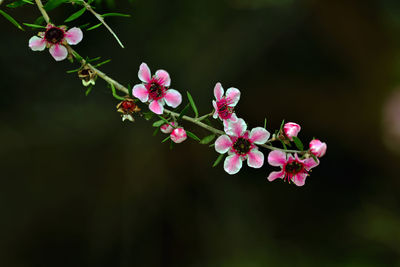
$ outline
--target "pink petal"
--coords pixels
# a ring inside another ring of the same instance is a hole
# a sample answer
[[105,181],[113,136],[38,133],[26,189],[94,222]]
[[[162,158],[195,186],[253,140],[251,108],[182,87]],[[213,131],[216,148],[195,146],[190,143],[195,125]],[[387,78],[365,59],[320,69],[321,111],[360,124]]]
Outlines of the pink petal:
[[253,149],[253,150],[249,152],[248,156],[247,163],[249,167],[258,168],[262,167],[262,166],[264,162],[264,157],[263,153],[257,150],[258,149]]
[[277,171],[271,172],[267,179],[270,181],[273,181],[278,178],[282,178],[280,179],[284,178],[285,173],[282,169],[281,171]]
[[149,68],[146,63],[142,63],[140,66],[138,74],[139,79],[142,81],[147,83],[150,82],[151,78],[151,73]]
[[167,71],[163,70],[158,70],[155,75],[156,75],[156,76],[159,80],[160,84],[166,87],[169,87],[171,82],[170,76],[169,75]]
[[316,162],[313,158],[307,158],[309,159],[305,159],[303,162],[304,166],[307,171],[317,166],[318,166],[319,162],[320,161]]
[[232,175],[238,173],[242,166],[242,162],[239,156],[235,154],[227,157],[226,158],[224,162],[224,169],[227,173]]
[[240,98],[240,91],[236,88],[229,88],[226,93],[226,97],[229,98],[229,105],[233,107],[236,106]]
[[305,180],[307,176],[307,174],[303,172],[301,172],[294,175],[293,179],[292,177],[292,181],[293,181],[295,185],[299,186],[303,186],[305,184]]
[[268,156],[268,163],[273,166],[282,166],[285,164],[286,160],[286,154],[283,152],[278,150],[274,150],[270,152]]
[[180,105],[182,101],[182,97],[180,93],[176,90],[172,89],[170,89],[166,91],[166,95],[164,97],[165,101],[167,105],[172,107],[175,108]]
[[218,108],[215,100],[213,100],[212,102],[214,109],[214,111],[213,118],[216,119],[218,118],[218,110],[217,112]]
[[76,27],[73,27],[65,33],[65,38],[70,45],[75,45],[79,43],[83,38],[83,34],[81,29]]
[[218,137],[216,141],[215,142],[215,149],[218,153],[223,154],[227,152],[231,147],[232,146],[232,142],[230,138],[226,135],[221,135],[223,136]]
[[46,44],[45,40],[39,37],[35,36],[34,36],[30,38],[29,43],[29,47],[34,51],[43,51],[45,49],[46,45]]
[[143,103],[148,101],[149,94],[147,88],[142,84],[138,84],[134,86],[132,90],[132,95],[137,98]]
[[238,119],[237,121],[233,122],[230,121],[228,124],[227,130],[226,128],[225,131],[228,135],[233,136],[239,137],[243,135],[247,128],[247,126],[244,120],[242,119]]
[[236,115],[235,114],[234,112],[231,116],[231,118],[226,120],[223,120],[224,129],[227,129],[228,127],[229,122],[236,122],[238,119]]
[[66,47],[62,45],[56,44],[52,46],[51,46],[49,50],[50,53],[56,61],[60,61],[65,59],[68,55],[68,52]]
[[149,105],[149,109],[153,112],[157,114],[162,114],[163,112],[163,105],[158,101],[152,101]]
[[270,133],[265,129],[261,127],[257,127],[252,129],[249,136],[250,140],[251,141],[256,144],[262,144],[266,143],[270,136]]
[[220,100],[222,97],[224,93],[224,91],[222,87],[221,83],[218,82],[215,86],[214,89],[214,95],[217,100]]

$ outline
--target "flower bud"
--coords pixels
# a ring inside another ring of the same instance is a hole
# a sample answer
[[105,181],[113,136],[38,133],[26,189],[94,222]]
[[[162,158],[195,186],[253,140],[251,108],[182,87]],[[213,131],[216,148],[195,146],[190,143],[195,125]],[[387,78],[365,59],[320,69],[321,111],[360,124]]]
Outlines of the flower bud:
[[170,135],[172,141],[176,143],[180,143],[186,140],[187,139],[187,135],[185,130],[181,127],[177,128],[175,128]]
[[283,130],[286,137],[290,140],[294,139],[292,138],[297,136],[301,129],[300,125],[297,124],[292,122],[289,122],[284,125]]
[[323,157],[326,152],[327,147],[326,143],[319,141],[321,140],[315,139],[311,141],[309,145],[310,152],[314,155],[318,157]]
[[160,128],[161,132],[168,134],[172,132],[175,126],[176,128],[177,124],[174,122],[170,122],[168,125],[167,123],[162,125]]

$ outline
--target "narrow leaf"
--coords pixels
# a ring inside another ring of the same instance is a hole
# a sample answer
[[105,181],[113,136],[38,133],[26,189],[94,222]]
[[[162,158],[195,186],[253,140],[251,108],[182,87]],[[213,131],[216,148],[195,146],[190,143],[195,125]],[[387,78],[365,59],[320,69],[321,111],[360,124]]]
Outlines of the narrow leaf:
[[85,94],[87,97],[92,90],[93,86],[88,86],[90,87],[86,90]]
[[33,5],[34,3],[30,1],[26,0],[19,0],[21,1],[16,1],[12,3],[6,5],[7,7],[12,8],[16,8],[22,6],[26,4],[31,4]]
[[280,126],[280,130],[278,131],[282,131],[282,129],[284,125],[285,120],[282,120],[282,122]]
[[169,124],[169,121],[163,117],[161,116],[157,116],[166,123]]
[[152,135],[155,136],[156,136],[159,131],[159,128],[156,128]]
[[100,15],[103,17],[112,16],[127,17],[128,17],[132,16],[128,14],[116,13],[108,13]]
[[106,60],[93,66],[94,67],[96,68],[108,63],[112,60],[111,59],[107,59],[109,60]]
[[196,119],[198,116],[198,111],[193,99],[190,93],[187,90],[187,96],[191,106],[195,114]]
[[67,71],[65,72],[68,73],[73,73],[77,72],[83,68],[81,67],[79,68]]
[[208,144],[213,141],[216,136],[217,135],[213,134],[208,136],[207,136],[203,138],[200,142],[200,144]]
[[33,28],[45,28],[45,26],[43,26],[35,24],[23,23],[23,25]]
[[21,30],[24,30],[20,24],[12,17],[5,12],[0,9],[0,14],[1,14],[8,20],[18,28]]
[[155,122],[151,125],[154,127],[159,127],[163,125],[164,124],[165,124],[164,120],[160,120]]
[[163,139],[161,143],[163,143],[167,141],[169,138],[170,140],[170,136],[166,137],[164,140]]
[[74,20],[78,18],[82,15],[83,15],[86,10],[86,7],[83,7],[83,8],[74,13],[65,20],[64,22],[69,22]]
[[199,138],[194,134],[191,132],[186,130],[186,132],[187,136],[188,136],[195,140],[200,142],[201,141],[200,138]]
[[55,8],[64,3],[70,1],[68,0],[50,0],[44,5],[44,9],[47,11],[49,11]]
[[319,161],[317,157],[315,155],[311,154],[312,159],[313,158],[316,163],[319,163]]
[[266,130],[267,121],[266,117],[264,123],[264,127]]
[[284,149],[287,150],[286,144],[281,140],[279,141],[281,142]]
[[220,154],[213,164],[212,167],[216,167],[221,161],[223,158],[224,154]]
[[43,16],[41,16],[37,18],[34,22],[34,24],[39,25],[40,25],[44,24],[45,20],[44,20]]
[[87,31],[93,30],[101,26],[102,24],[103,23],[98,23],[100,24],[97,24],[87,29]]
[[298,149],[302,151],[304,150],[304,148],[303,144],[299,138],[297,137],[293,137],[293,141]]

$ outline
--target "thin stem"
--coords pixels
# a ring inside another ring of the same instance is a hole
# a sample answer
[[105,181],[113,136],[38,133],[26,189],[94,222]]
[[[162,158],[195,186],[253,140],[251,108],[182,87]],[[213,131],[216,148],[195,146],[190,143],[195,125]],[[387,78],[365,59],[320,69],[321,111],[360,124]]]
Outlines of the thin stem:
[[94,15],[109,31],[114,37],[122,48],[124,48],[123,44],[122,43],[119,39],[118,37],[112,29],[108,25],[105,21],[103,17],[99,14],[93,10],[91,6],[83,0],[81,0],[81,1],[86,9]]
[[47,24],[50,23],[50,19],[46,11],[45,11],[42,3],[41,0],[35,0],[36,4],[37,4],[38,8]]

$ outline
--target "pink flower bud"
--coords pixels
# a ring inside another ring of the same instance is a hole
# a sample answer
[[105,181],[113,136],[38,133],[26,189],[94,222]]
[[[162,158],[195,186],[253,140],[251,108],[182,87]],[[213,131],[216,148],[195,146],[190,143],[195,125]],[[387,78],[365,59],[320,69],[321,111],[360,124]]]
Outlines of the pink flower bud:
[[309,145],[310,152],[314,155],[318,157],[323,157],[326,152],[327,147],[326,143],[319,141],[321,140],[315,139],[311,141]]
[[168,134],[172,132],[175,126],[176,128],[177,124],[174,122],[170,122],[168,125],[167,123],[162,125],[160,128],[161,132]]
[[177,128],[175,128],[170,135],[172,141],[176,143],[180,143],[186,140],[187,139],[187,135],[185,130],[181,127]]
[[283,128],[284,132],[285,135],[291,140],[294,138],[292,137],[297,137],[297,136],[301,129],[300,125],[297,124],[292,122],[289,122],[285,124]]

